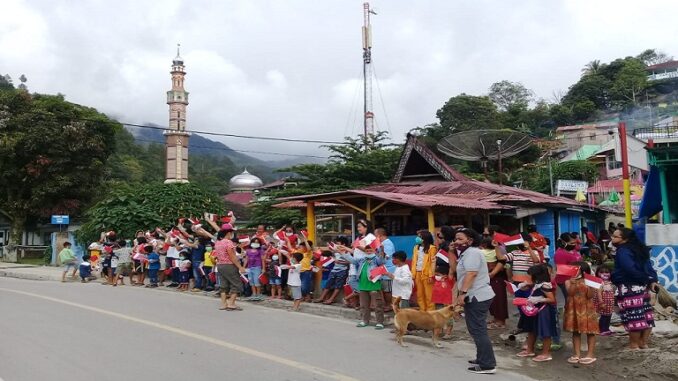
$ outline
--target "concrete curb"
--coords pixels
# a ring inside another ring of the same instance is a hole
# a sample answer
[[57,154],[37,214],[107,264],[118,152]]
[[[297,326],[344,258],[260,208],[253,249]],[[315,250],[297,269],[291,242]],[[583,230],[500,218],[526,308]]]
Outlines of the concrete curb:
[[0,272],[0,276],[21,279],[33,280],[44,281],[61,281],[61,275],[47,274],[39,274],[26,272],[22,272],[10,269],[2,269]]

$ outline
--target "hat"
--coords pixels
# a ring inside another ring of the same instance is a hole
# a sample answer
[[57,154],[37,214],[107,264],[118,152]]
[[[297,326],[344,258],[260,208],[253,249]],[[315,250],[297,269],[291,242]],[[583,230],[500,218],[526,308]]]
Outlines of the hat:
[[250,241],[250,237],[246,235],[241,235],[237,237],[239,238],[238,239],[239,243],[249,243]]
[[89,251],[90,250],[97,250],[99,247],[98,243],[94,242],[92,243],[88,246]]
[[225,223],[221,225],[221,230],[229,231],[233,231],[234,230],[233,226],[229,223]]

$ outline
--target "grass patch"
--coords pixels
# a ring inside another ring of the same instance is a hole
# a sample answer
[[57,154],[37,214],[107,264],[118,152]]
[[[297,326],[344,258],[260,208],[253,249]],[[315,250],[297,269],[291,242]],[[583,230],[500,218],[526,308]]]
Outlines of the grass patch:
[[35,265],[40,266],[45,264],[45,260],[42,258],[23,258],[18,261],[18,263],[23,264]]

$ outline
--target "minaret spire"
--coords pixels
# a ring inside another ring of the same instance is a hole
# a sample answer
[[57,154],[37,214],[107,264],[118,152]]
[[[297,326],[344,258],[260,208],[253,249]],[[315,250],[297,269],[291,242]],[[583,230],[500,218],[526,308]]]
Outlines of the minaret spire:
[[188,97],[189,93],[184,89],[184,81],[186,73],[183,59],[180,55],[180,44],[177,44],[177,56],[173,59],[171,72],[172,86],[170,91],[167,91],[167,103],[169,106],[169,129],[164,132],[166,140],[166,178],[165,183],[188,183],[188,143],[191,133],[186,131],[186,110],[188,103]]

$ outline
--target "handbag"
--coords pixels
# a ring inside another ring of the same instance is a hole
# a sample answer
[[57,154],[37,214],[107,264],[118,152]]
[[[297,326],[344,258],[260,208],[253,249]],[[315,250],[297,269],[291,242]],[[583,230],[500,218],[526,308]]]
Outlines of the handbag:
[[[537,315],[540,311],[546,307],[546,304],[544,304],[540,307],[537,307],[529,302],[524,305],[522,305],[519,307],[521,311],[525,316],[532,317]],[[534,286],[528,298],[532,296],[535,290]]]

